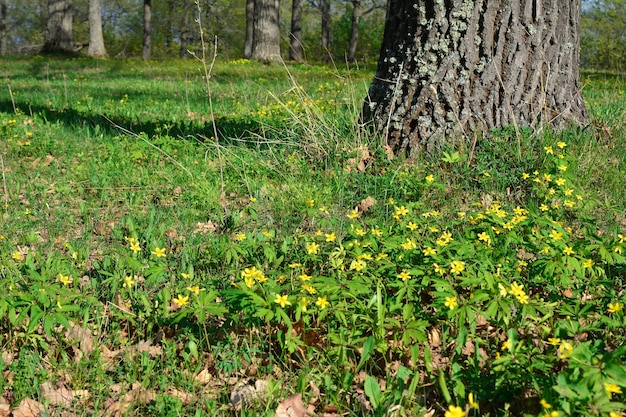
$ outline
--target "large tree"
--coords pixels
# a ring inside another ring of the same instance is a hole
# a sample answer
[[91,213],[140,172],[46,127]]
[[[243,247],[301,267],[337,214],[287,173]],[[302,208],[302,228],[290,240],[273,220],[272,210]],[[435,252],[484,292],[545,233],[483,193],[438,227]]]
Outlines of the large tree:
[[421,0],[389,0],[385,31],[376,74],[363,108],[363,121],[371,122],[382,134],[385,141],[397,152],[414,156],[422,150],[435,150],[445,141],[487,135],[491,129],[503,126],[529,126],[534,129],[547,124],[560,126],[566,123],[582,124],[588,117],[582,97],[579,78],[579,29],[581,0]]
[[281,59],[280,52],[280,35],[279,18],[280,0],[255,0],[254,7],[254,14],[253,37],[251,56],[253,59],[264,62],[277,61]]
[[244,58],[249,59],[252,57],[252,53],[254,33],[254,22],[255,4],[255,0],[246,0],[246,28],[244,46]]
[[72,32],[73,26],[72,22],[73,18],[72,4],[72,0],[48,0],[47,4],[48,8],[46,31],[44,38],[43,52],[64,52],[73,51]]
[[89,27],[89,40],[88,55],[94,57],[103,57],[107,54],[105,48],[102,27],[102,22],[100,4],[100,0],[89,0],[89,11],[88,15]]

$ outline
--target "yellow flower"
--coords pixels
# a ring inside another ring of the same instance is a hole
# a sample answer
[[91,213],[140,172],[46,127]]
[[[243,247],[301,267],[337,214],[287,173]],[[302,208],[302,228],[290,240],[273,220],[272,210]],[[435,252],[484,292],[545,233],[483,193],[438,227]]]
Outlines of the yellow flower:
[[544,149],[547,155],[548,154],[554,154],[554,152],[552,146],[548,146],[544,147]]
[[245,233],[238,233],[235,235],[235,239],[238,241],[242,241],[246,239],[246,237]]
[[347,215],[347,218],[351,219],[355,219],[359,217],[359,215],[358,208],[354,208],[354,209],[350,211]]
[[316,303],[315,303],[319,308],[323,310],[324,309],[330,304],[327,300],[326,297],[318,297]]
[[540,402],[541,405],[543,409],[548,409],[552,408],[552,405],[548,403],[545,399],[541,399]]
[[448,409],[445,413],[444,417],[465,417],[466,414],[464,409],[458,406],[456,406],[450,405]]
[[435,272],[443,276],[445,273],[445,269],[444,269],[440,266],[434,262],[433,267],[435,271]]
[[425,179],[427,183],[432,183],[434,180],[435,179],[433,175],[431,174],[430,174],[426,176]]
[[306,297],[302,297],[300,302],[301,310],[303,311],[307,311],[307,306],[308,308],[309,303],[308,299]]
[[363,270],[366,266],[366,262],[364,260],[360,259],[354,259],[356,260],[352,260],[352,261],[349,268],[350,270],[354,270],[358,272]]
[[545,211],[544,212],[549,210],[549,207],[545,204],[541,204],[539,208],[541,211]]
[[513,284],[511,284],[511,288],[510,293],[515,296],[519,295],[520,294],[524,294],[523,285],[518,284],[517,282],[513,282]]
[[405,242],[401,244],[400,243],[401,248],[407,250],[416,249],[417,247],[417,245],[413,239],[407,238]]
[[181,273],[181,277],[185,279],[189,279],[191,276],[190,274],[186,273]]
[[500,295],[503,297],[507,296],[508,295],[508,291],[505,286],[501,283],[499,283],[498,286]]
[[621,387],[618,385],[611,383],[604,383],[604,387],[606,392],[608,396],[610,396],[614,393],[617,394],[621,394],[622,392]]
[[565,142],[561,141],[560,140],[557,144],[557,148],[558,147],[561,149],[565,148],[568,145]]
[[123,286],[125,288],[130,288],[134,285],[135,281],[134,282],[134,277],[130,275],[126,275],[128,276],[125,276]]
[[583,262],[583,267],[586,268],[591,268],[595,264],[593,260],[589,259],[586,259],[584,263]]
[[456,297],[445,297],[445,300],[444,305],[450,309],[450,310],[454,310],[457,306],[458,308],[458,303]]
[[523,173],[522,174],[522,179],[525,180],[529,178],[531,176],[527,173],[525,172]]
[[188,304],[189,302],[189,296],[183,296],[182,294],[178,294],[176,298],[173,299],[174,302],[180,307],[182,307]]
[[490,246],[491,244],[491,238],[489,234],[485,232],[483,232],[477,235],[479,240],[480,241],[484,242],[487,246]]
[[552,230],[549,235],[550,238],[555,241],[558,241],[562,239],[563,235],[562,233],[555,230]]
[[429,256],[436,255],[437,252],[436,249],[435,249],[431,247],[426,247],[423,249],[423,253],[425,256]]
[[301,273],[303,274],[299,275],[299,279],[306,282],[311,280],[312,276],[305,274],[307,273]]
[[564,164],[561,164],[557,166],[558,169],[563,172],[567,170],[568,166]]
[[382,232],[377,228],[375,228],[370,231],[372,235],[374,235],[378,237],[380,237],[382,236]]
[[307,206],[309,207],[313,207],[315,203],[316,202],[312,199],[308,199],[307,202]]
[[252,196],[250,196],[249,199],[250,202],[253,203],[257,202],[257,198]]
[[194,286],[190,286],[186,287],[186,291],[187,290],[197,296],[198,296],[201,291],[203,291],[204,290],[198,287],[200,286],[195,285]]
[[608,306],[608,312],[612,314],[612,313],[616,313],[622,310],[623,309],[623,305],[621,303],[617,302],[615,303],[610,303]]
[[130,242],[130,250],[135,254],[141,251],[141,249],[139,243],[140,242],[134,241],[132,242]]
[[451,262],[450,267],[451,272],[455,274],[456,275],[458,275],[465,270],[465,262],[456,260]]
[[512,341],[510,338],[506,338],[508,339],[504,342],[503,343],[501,349],[502,351],[509,350],[509,351],[512,349],[513,345]]
[[474,400],[474,396],[473,393],[469,393],[468,398],[468,405],[470,409],[478,409],[479,407],[478,403]]
[[567,246],[563,251],[564,254],[568,256],[570,256],[574,254],[574,251],[572,247]]
[[332,242],[336,240],[336,234],[334,233],[327,233],[329,234],[325,234],[325,241],[328,242]]
[[408,209],[404,206],[400,206],[402,207],[395,207],[395,211],[393,217],[397,219],[399,219],[399,218],[407,215],[408,213]]
[[562,341],[559,347],[558,351],[558,355],[560,359],[565,359],[569,357],[573,351],[573,347],[571,343],[567,341]]
[[302,285],[302,290],[307,292],[311,295],[315,294],[317,292],[315,288],[308,284]]
[[560,344],[561,340],[560,338],[548,338],[547,340],[550,345],[556,346]]
[[302,267],[302,264],[300,263],[295,262],[288,265],[288,266],[293,269],[297,268]]
[[319,245],[317,243],[313,242],[306,244],[306,249],[308,254],[317,254],[319,249]]
[[614,252],[621,255],[623,251],[623,250],[621,246],[617,246],[614,248]]
[[73,278],[69,276],[65,275],[59,273],[57,277],[57,278],[62,284],[66,286],[71,284],[73,282]]
[[166,257],[166,249],[164,248],[155,247],[154,251],[150,252],[153,253],[151,254],[158,258],[161,257]]
[[555,181],[555,183],[559,186],[563,186],[566,182],[566,180],[562,178],[560,178]]
[[284,295],[276,294],[274,301],[274,303],[279,304],[282,308],[286,308],[284,307],[292,304],[290,303],[292,302],[288,301],[288,295]]
[[411,277],[410,273],[405,270],[404,270],[399,274],[396,276],[403,281],[405,281],[411,278]]
[[418,225],[413,222],[409,222],[406,227],[412,231],[416,230],[418,227]]
[[459,211],[458,213],[457,211],[457,216],[462,219],[465,218],[466,214],[467,213],[463,211]]
[[17,251],[14,251],[12,255],[12,259],[16,260],[17,261],[21,261],[26,257],[23,254]]
[[619,239],[619,243],[626,243],[626,236],[621,234],[618,234],[617,236]]

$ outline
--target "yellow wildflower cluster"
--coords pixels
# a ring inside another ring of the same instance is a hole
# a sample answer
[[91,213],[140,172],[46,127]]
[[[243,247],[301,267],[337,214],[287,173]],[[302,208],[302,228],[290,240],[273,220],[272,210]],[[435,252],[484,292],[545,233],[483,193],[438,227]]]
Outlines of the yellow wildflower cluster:
[[249,267],[251,268],[246,268],[241,272],[241,276],[245,284],[248,288],[252,288],[254,286],[255,282],[262,283],[267,281],[267,277],[264,275],[263,271],[259,270],[256,266]]

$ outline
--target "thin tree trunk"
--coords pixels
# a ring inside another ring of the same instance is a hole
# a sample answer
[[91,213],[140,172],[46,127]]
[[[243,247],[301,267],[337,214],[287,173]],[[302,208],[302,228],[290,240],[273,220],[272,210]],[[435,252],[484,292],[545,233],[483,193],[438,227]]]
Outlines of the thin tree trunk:
[[322,57],[322,61],[326,63],[331,61],[330,44],[330,31],[331,21],[330,4],[330,0],[321,0],[321,35]]
[[89,42],[88,55],[92,57],[103,57],[107,55],[104,43],[102,27],[102,22],[100,4],[100,0],[89,0]]
[[255,0],[254,27],[252,57],[253,59],[264,62],[278,61],[281,59],[280,50],[279,10],[280,4],[280,0]]
[[415,0],[390,0],[377,72],[364,105],[362,117],[365,122],[372,122],[395,152],[416,156],[421,150],[435,151],[444,142],[462,138],[466,141],[479,136],[487,136],[491,129],[506,126],[540,128],[545,125],[561,126],[567,123],[582,124],[587,120],[587,112],[582,98],[579,77],[579,32],[581,0],[475,0],[472,4],[462,0],[425,0],[414,7]]
[[244,45],[244,58],[249,59],[252,57],[254,30],[255,1],[256,0],[246,0],[246,35]]
[[292,5],[291,30],[290,37],[290,46],[289,59],[295,61],[303,61],[304,57],[304,52],[302,42],[302,0],[293,0]]
[[359,29],[358,25],[361,14],[361,0],[352,0],[353,10],[351,22],[351,34],[349,42],[348,55],[347,59],[349,63],[355,62],[355,59],[358,41],[359,33]]
[[73,51],[72,32],[72,21],[73,17],[72,4],[71,0],[48,0],[48,11],[46,28],[46,32],[43,49],[44,52],[69,52]]
[[151,38],[152,4],[152,0],[144,0],[144,4],[143,27],[143,44],[142,59],[146,60],[150,59],[151,55]]
[[0,0],[0,55],[7,55],[7,44],[8,46],[7,37],[7,0]]
[[185,59],[189,56],[188,52],[189,30],[189,19],[191,11],[191,4],[189,1],[185,1],[183,5],[183,13],[181,25],[180,40],[179,59]]

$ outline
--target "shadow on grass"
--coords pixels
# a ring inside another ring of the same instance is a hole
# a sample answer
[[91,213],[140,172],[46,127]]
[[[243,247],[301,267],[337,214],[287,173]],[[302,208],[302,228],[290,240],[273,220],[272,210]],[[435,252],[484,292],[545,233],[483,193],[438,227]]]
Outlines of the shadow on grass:
[[[95,115],[87,115],[71,108],[67,108],[58,110],[36,105],[15,102],[15,107],[20,111],[26,114],[36,114],[50,123],[59,123],[71,129],[81,127],[98,128],[99,131],[112,136],[122,134],[128,134],[124,130],[139,134],[141,131],[151,137],[164,134],[164,126],[168,126],[166,134],[169,136],[192,140],[214,137],[214,129],[211,121],[202,122],[190,120],[175,121],[169,120],[155,120],[143,122],[135,120],[130,120],[119,116]],[[257,121],[239,118],[217,118],[215,122],[220,143],[224,145],[230,145],[246,143],[245,138],[263,132],[263,126]],[[13,103],[9,101],[0,101],[0,111],[9,114],[14,113]]]

